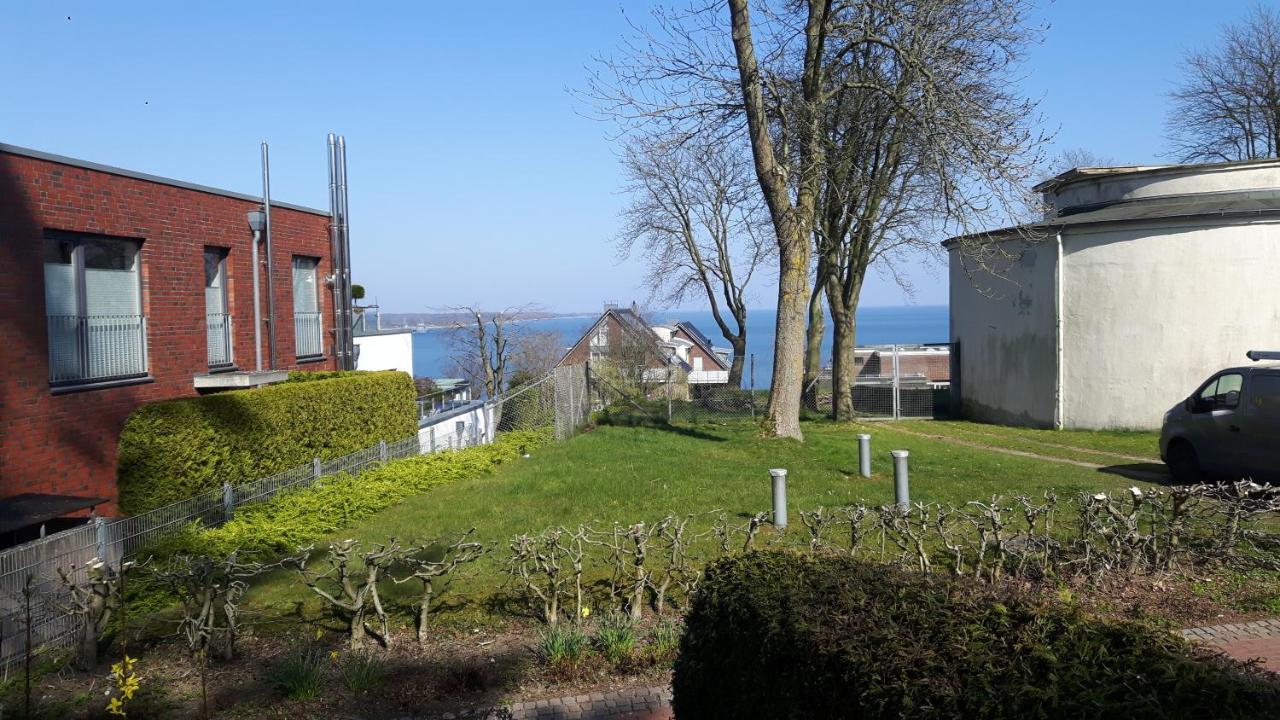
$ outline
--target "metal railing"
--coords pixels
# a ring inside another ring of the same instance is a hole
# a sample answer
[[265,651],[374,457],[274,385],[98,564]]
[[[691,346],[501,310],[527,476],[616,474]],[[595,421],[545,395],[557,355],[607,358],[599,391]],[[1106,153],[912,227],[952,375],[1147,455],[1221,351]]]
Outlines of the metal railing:
[[112,315],[47,315],[49,350],[49,378],[51,385],[100,381],[146,375],[147,369],[146,318],[140,314],[116,314]]
[[322,312],[295,312],[294,316],[295,328],[295,356],[300,357],[318,356],[323,354],[323,327]]
[[469,389],[452,389],[435,391],[417,398],[419,424],[427,423],[431,417],[466,405],[472,402]]
[[232,316],[227,313],[206,313],[206,322],[208,366],[212,369],[234,366]]

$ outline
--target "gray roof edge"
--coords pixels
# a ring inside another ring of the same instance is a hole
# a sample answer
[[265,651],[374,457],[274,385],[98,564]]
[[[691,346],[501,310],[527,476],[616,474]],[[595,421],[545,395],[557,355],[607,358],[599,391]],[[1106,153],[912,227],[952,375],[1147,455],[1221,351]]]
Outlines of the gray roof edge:
[[[0,153],[6,153],[144,181],[167,185],[184,189],[259,203],[263,198],[257,196],[131,170],[9,144],[0,143]],[[328,217],[330,212],[301,205],[279,201],[272,199],[272,208],[281,208]]]
[[1280,200],[1280,190],[1267,189],[1216,193],[1207,193],[1202,196],[1211,202],[1202,203],[1204,207],[1185,212],[1171,212],[1163,214],[1094,218],[1089,216],[1129,205],[1138,208],[1148,208],[1160,204],[1181,205],[1185,208],[1188,199],[1197,196],[1187,195],[1173,196],[1148,200],[1106,204],[1083,212],[1062,215],[1040,221],[950,237],[940,243],[942,247],[949,248],[959,240],[967,238],[988,237],[994,239],[1010,239],[1005,236],[1054,232],[1069,227],[1119,223],[1157,223],[1175,219],[1224,218],[1235,219],[1268,215],[1280,216],[1280,206],[1269,208],[1252,208],[1225,206],[1210,201],[1220,200],[1227,195],[1233,195],[1245,200],[1263,198]]

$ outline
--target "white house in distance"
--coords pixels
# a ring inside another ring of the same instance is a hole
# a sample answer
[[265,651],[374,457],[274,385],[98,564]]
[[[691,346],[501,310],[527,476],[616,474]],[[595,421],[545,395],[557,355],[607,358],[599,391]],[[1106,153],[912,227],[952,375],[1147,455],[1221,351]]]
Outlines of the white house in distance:
[[1280,160],[1212,164],[1074,169],[1038,185],[1048,209],[1041,223],[989,233],[1009,257],[1006,268],[982,269],[962,251],[959,237],[944,242],[950,257],[950,322],[953,400],[965,417],[998,423],[1057,428],[1157,428],[1165,411],[1186,397],[1216,369],[1246,363],[1246,350],[1280,348]]
[[[356,350],[356,369],[369,371],[388,370],[400,370],[414,377],[412,328],[401,328],[385,329],[381,328],[380,315],[366,311],[358,316],[353,329],[353,338]],[[374,319],[369,321],[371,314]]]

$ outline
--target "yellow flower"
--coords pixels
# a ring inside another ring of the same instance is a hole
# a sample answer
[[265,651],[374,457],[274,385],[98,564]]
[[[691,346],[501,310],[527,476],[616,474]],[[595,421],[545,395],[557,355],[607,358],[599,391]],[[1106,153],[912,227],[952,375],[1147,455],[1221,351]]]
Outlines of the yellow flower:
[[127,716],[123,708],[123,704],[120,698],[112,698],[109,703],[107,709],[110,714],[121,716]]
[[581,616],[584,618],[589,617],[591,612],[589,607],[584,606],[581,610]]
[[335,662],[338,660],[339,654],[337,650],[330,650],[329,657],[331,661]]

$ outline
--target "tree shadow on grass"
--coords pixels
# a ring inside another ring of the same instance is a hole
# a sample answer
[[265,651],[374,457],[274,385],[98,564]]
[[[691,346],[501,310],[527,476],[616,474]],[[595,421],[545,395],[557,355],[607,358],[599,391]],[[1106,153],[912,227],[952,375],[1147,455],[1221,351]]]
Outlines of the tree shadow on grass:
[[675,424],[667,422],[665,418],[655,417],[638,411],[626,412],[611,411],[606,410],[597,420],[597,424],[602,426],[647,428],[676,434],[695,439],[716,442],[726,442],[728,438],[683,424]]

